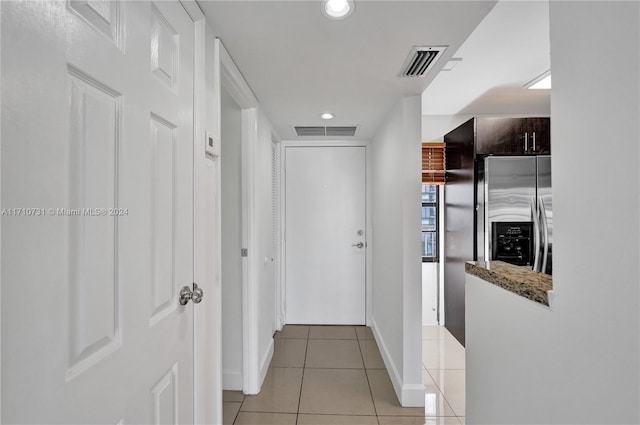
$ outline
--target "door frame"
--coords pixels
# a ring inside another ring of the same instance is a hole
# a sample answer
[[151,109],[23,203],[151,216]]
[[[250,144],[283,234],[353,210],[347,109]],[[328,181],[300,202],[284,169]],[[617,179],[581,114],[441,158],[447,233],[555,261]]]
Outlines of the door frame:
[[[2,392],[1,388],[2,378],[2,332],[0,332],[0,412],[2,412]],[[1,166],[2,162],[1,160],[2,144],[1,131],[0,134],[0,189],[1,187],[2,173]],[[2,26],[1,24],[2,20],[0,19],[0,70],[2,63],[2,53],[1,49],[2,43],[1,44],[2,34]],[[2,291],[1,272],[0,274],[0,316],[1,318],[2,302],[2,297],[1,295]],[[2,240],[2,226],[0,221],[0,243]],[[0,17],[2,16],[2,3],[0,0]],[[1,263],[2,254],[1,251],[1,242],[0,244],[0,265]],[[2,198],[0,195],[0,211],[2,207]],[[1,422],[1,416],[0,419]]]
[[[205,137],[207,125],[212,119],[206,116],[206,53],[206,40],[207,22],[204,14],[195,0],[178,0],[194,23],[194,80],[193,165],[193,279],[204,291],[207,296],[206,302],[194,310],[194,342],[193,356],[194,374],[193,378],[194,396],[193,404],[194,414],[194,423],[220,423],[222,419],[222,384],[216,379],[221,366],[221,356],[215,349],[220,346],[219,338],[220,332],[215,331],[217,324],[208,323],[207,317],[211,317],[211,311],[219,312],[220,296],[216,294],[215,278],[220,262],[215,258],[220,252],[214,241],[215,250],[214,259],[205,248],[212,243],[206,239],[220,234],[215,222],[213,235],[194,231],[207,228],[206,223],[216,212],[206,210],[205,194],[212,173],[218,185],[220,180],[215,171],[208,171],[204,156],[206,142]],[[214,209],[219,205],[219,200],[214,198]],[[219,163],[214,166],[219,171]]]
[[284,184],[283,177],[284,162],[283,157],[284,151],[283,142],[274,134],[272,137],[272,151],[277,155],[274,159],[275,173],[275,182],[273,182],[275,192],[276,206],[274,221],[276,221],[274,255],[275,260],[274,281],[274,331],[281,331],[286,323],[285,296],[283,281],[284,243],[284,222],[283,218],[284,214],[283,193]]
[[286,168],[286,149],[290,147],[365,147],[365,153],[365,226],[367,238],[365,260],[365,322],[368,327],[371,323],[372,299],[372,260],[373,242],[372,215],[372,185],[371,142],[367,140],[358,141],[338,140],[309,140],[307,141],[284,141],[280,143],[280,185],[279,189],[280,197],[280,255],[279,273],[280,279],[276,281],[276,314],[282,312],[281,323],[286,324],[286,245],[286,186],[285,182]]
[[242,387],[245,394],[257,394],[260,390],[261,385],[267,370],[261,367],[258,350],[258,292],[256,272],[258,263],[255,224],[255,153],[258,140],[258,100],[247,83],[220,39],[217,39],[220,57],[220,84],[229,94],[241,108],[241,184],[242,216],[241,220],[242,234],[242,247],[247,249],[247,255],[242,258],[242,316],[243,366],[242,375],[243,383]]

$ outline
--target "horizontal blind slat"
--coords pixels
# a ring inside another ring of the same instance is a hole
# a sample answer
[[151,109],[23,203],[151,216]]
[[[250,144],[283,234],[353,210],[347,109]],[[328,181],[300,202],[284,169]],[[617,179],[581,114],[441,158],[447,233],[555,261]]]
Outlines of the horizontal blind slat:
[[444,143],[422,143],[422,184],[432,184],[441,185],[445,183],[445,168],[446,160],[445,156]]

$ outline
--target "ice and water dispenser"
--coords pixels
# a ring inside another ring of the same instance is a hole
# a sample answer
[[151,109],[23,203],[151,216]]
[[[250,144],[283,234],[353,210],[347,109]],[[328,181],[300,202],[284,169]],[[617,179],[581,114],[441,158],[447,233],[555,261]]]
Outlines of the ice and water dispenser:
[[492,260],[497,260],[521,266],[533,266],[533,222],[492,222],[492,239],[491,256]]

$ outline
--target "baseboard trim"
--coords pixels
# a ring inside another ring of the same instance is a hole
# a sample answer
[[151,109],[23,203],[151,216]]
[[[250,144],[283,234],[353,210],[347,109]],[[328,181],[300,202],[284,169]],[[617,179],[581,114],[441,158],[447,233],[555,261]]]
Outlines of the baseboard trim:
[[425,399],[425,387],[421,384],[404,384],[402,377],[398,370],[395,363],[392,359],[385,342],[378,329],[375,319],[371,316],[371,327],[378,346],[380,350],[386,368],[388,372],[397,397],[402,407],[424,407]]
[[223,390],[243,391],[243,379],[241,371],[233,370],[223,370],[222,372]]
[[274,353],[274,340],[275,339],[271,338],[263,356],[262,357],[260,365],[260,374],[259,387],[260,390],[265,378]]
[[401,376],[397,369],[396,365],[392,359],[385,342],[379,331],[375,318],[371,317],[371,327],[376,341],[381,353],[384,363],[392,382],[397,397],[402,405],[402,390],[403,384]]
[[404,384],[402,388],[402,394],[401,405],[404,407],[425,407],[425,386],[422,384]]

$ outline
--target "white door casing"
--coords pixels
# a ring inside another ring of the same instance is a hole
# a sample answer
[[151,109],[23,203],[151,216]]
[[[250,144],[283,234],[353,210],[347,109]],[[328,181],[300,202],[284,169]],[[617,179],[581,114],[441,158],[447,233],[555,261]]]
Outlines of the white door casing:
[[248,250],[246,256],[242,258],[242,355],[243,359],[242,374],[242,389],[245,394],[258,394],[269,364],[270,358],[261,363],[258,351],[259,313],[259,290],[256,270],[259,263],[255,224],[257,220],[255,204],[255,152],[258,141],[258,101],[223,44],[218,39],[218,47],[220,58],[220,76],[221,83],[241,109],[241,192],[242,214],[242,246]]
[[365,283],[366,235],[366,148],[359,146],[329,146],[325,147],[285,147],[285,249],[286,323],[315,324],[365,324],[366,287]]
[[[178,2],[71,1],[4,3],[2,12],[2,205],[10,212],[2,217],[2,360],[2,422],[7,423],[193,423],[193,304],[178,305],[178,290],[193,281],[193,22]],[[37,208],[25,213],[11,212],[11,208]]]

